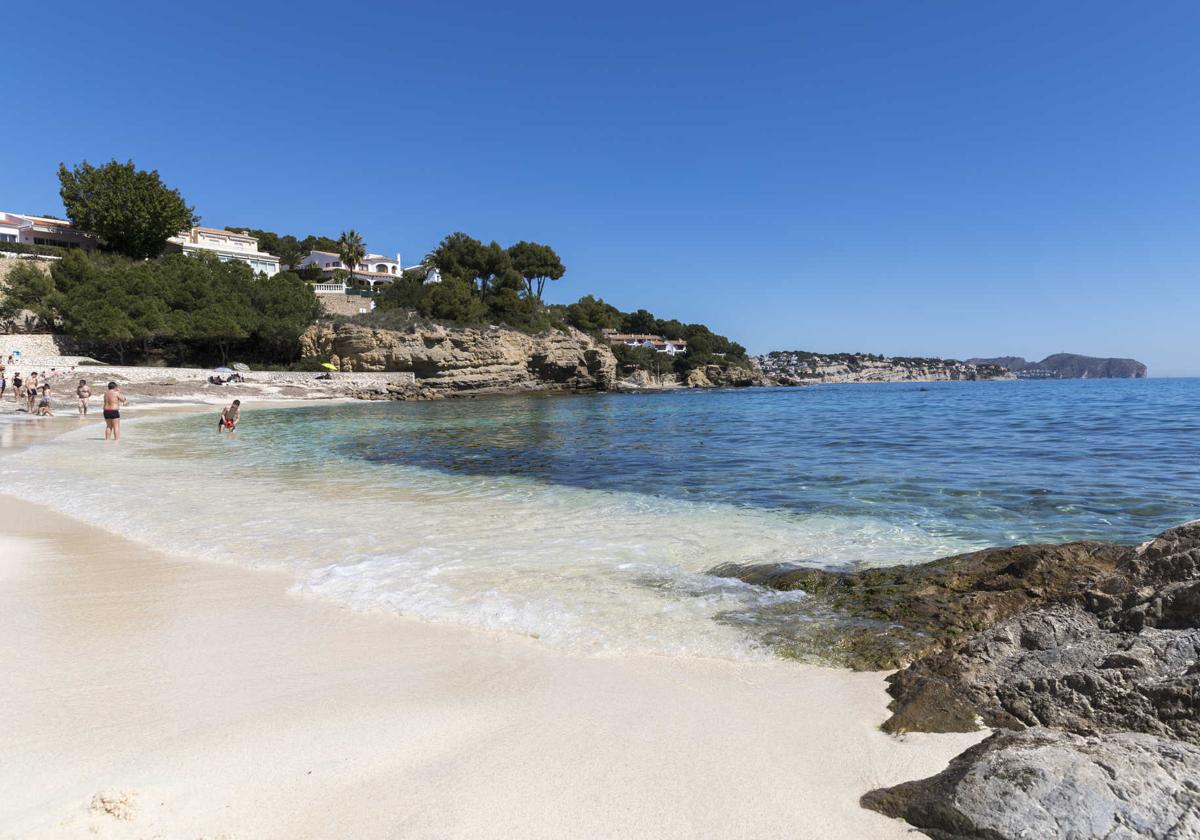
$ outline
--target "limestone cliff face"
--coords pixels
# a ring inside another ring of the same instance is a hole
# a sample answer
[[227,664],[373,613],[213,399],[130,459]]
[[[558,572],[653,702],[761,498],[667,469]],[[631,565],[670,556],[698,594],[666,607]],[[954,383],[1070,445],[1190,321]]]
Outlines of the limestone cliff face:
[[1003,367],[988,363],[976,363],[936,358],[888,357],[867,354],[820,354],[802,351],[775,351],[763,356],[754,357],[752,361],[763,374],[779,384],[880,382],[921,382],[996,379],[1015,379],[1014,375]]
[[717,365],[707,365],[689,371],[684,382],[685,386],[695,388],[768,386],[774,384],[755,368],[744,368],[731,366],[724,369]]
[[493,393],[525,390],[564,391],[608,390],[616,381],[616,359],[608,347],[575,330],[564,331],[552,330],[535,336],[504,328],[449,328],[436,325],[413,327],[403,331],[382,329],[351,323],[319,323],[309,328],[300,339],[303,356],[327,358],[342,371],[354,372],[365,371],[411,372],[416,376],[416,395],[437,397],[463,393]]

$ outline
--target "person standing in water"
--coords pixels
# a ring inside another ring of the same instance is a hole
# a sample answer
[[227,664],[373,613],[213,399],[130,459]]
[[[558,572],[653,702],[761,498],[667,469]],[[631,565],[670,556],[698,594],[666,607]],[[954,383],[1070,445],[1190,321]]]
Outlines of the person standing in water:
[[219,434],[224,428],[231,432],[236,431],[236,426],[240,418],[240,400],[236,399],[230,405],[224,408],[219,416],[217,429]]
[[105,420],[105,441],[109,439],[111,434],[113,441],[119,441],[120,433],[120,407],[129,403],[123,395],[115,382],[108,382],[108,388],[103,399],[103,416]]
[[92,394],[90,388],[87,384],[86,380],[80,379],[77,389],[78,407],[80,417],[88,415],[89,401]]

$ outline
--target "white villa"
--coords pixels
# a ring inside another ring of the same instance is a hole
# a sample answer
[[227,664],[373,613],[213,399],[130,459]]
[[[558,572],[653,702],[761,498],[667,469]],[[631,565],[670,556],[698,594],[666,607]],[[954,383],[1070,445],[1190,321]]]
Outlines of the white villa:
[[[398,253],[394,259],[381,254],[366,254],[361,262],[354,268],[353,278],[372,288],[379,282],[390,282],[401,275],[403,271]],[[339,254],[314,250],[300,262],[297,268],[302,269],[311,265],[317,266],[327,278],[332,278],[334,271],[348,271],[348,267],[342,261]]]
[[240,233],[204,227],[194,227],[168,239],[168,247],[188,255],[195,255],[203,253],[214,253],[222,262],[237,261],[247,263],[254,271],[273,276],[280,271],[280,261],[278,257],[258,250],[258,239],[244,232]]
[[7,212],[0,212],[0,242],[7,242],[34,245],[44,245],[91,250],[97,246],[93,237],[73,229],[69,221]]
[[633,347],[642,347],[671,355],[681,354],[687,352],[687,341],[682,339],[667,339],[660,335],[648,334],[623,334],[610,329],[600,330],[604,338],[611,344],[621,344]]
[[[389,283],[401,276],[406,269],[402,266],[401,256],[398,252],[394,259],[381,254],[367,253],[351,274],[355,284],[373,289],[380,283]],[[348,267],[337,253],[313,250],[297,266],[298,270],[312,265],[318,267],[328,282],[318,283],[314,288],[319,293],[341,293],[345,291],[345,284],[334,280],[334,272],[349,272]],[[436,268],[432,268],[427,271],[425,283],[440,282],[440,276]],[[420,267],[411,265],[409,269]]]

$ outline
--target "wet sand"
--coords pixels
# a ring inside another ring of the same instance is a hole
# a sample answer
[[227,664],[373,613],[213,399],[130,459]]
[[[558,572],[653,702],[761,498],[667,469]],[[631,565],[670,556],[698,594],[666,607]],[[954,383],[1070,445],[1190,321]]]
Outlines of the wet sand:
[[[0,742],[6,746],[0,774],[0,837],[218,838],[551,837],[739,837],[864,838],[913,836],[904,825],[858,807],[858,796],[873,787],[932,774],[982,734],[891,738],[876,729],[886,716],[883,677],[779,662],[753,663],[647,657],[582,657],[558,652],[530,639],[347,609],[289,592],[289,575],[177,560],[26,502],[0,495]],[[9,446],[51,432],[56,423],[12,423],[29,429],[6,436]]]

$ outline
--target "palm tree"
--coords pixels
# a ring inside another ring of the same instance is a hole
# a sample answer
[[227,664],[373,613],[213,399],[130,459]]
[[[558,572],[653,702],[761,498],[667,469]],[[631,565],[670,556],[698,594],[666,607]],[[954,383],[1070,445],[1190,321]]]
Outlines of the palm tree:
[[365,248],[362,237],[354,229],[342,232],[338,242],[339,255],[343,264],[348,268],[350,275],[350,284],[353,284],[353,273],[355,269],[361,262],[365,256]]

